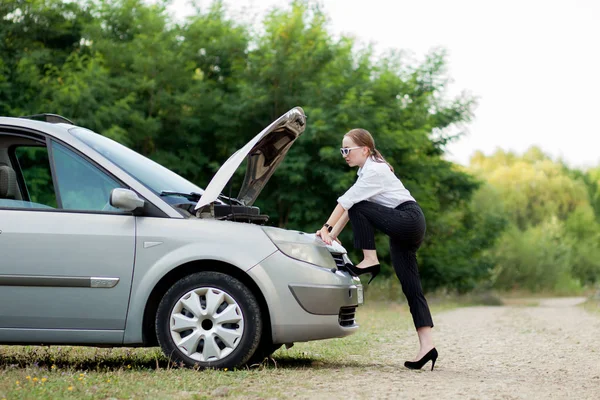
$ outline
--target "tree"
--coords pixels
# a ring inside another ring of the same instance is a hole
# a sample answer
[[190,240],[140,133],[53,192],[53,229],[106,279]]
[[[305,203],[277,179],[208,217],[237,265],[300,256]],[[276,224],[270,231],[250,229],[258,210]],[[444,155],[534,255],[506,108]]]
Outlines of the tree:
[[470,170],[480,178],[485,179],[494,192],[494,196],[485,196],[481,193],[474,198],[479,207],[490,207],[503,210],[508,217],[511,226],[503,235],[491,254],[495,265],[495,283],[497,287],[507,289],[523,287],[529,290],[550,290],[567,292],[579,289],[581,285],[592,284],[600,279],[600,249],[597,244],[600,237],[600,229],[594,209],[597,187],[594,181],[594,171],[584,172],[570,169],[563,163],[553,160],[536,147],[532,147],[521,156],[499,150],[487,157],[481,153],[476,153],[471,160]]
[[[302,106],[309,117],[306,131],[294,145],[256,203],[270,214],[272,225],[313,232],[324,222],[339,197],[356,179],[355,171],[345,169],[337,149],[345,132],[354,127],[364,127],[375,135],[376,144],[425,211],[429,231],[421,254],[421,272],[426,290],[444,286],[466,291],[484,278],[491,265],[484,253],[501,231],[503,220],[497,213],[482,212],[470,200],[482,181],[442,158],[446,144],[460,136],[453,129],[471,118],[476,102],[466,93],[451,99],[445,94],[449,79],[446,69],[447,57],[443,50],[432,51],[422,63],[415,64],[396,51],[376,60],[370,48],[358,48],[351,38],[334,38],[328,30],[328,18],[319,8],[302,1],[292,1],[288,7],[275,9],[263,21],[264,30],[257,32],[229,18],[225,7],[219,1],[177,25],[166,12],[167,0],[153,5],[140,0],[94,0],[64,3],[57,0],[21,0],[0,5],[0,58],[0,114],[13,115],[54,112],[70,117],[77,123],[123,143],[170,168],[203,187],[221,164],[234,152],[277,117],[294,106]],[[376,238],[386,273],[391,274],[384,236]],[[230,188],[235,196],[244,173],[240,168]],[[351,232],[345,231],[341,239],[348,245]]]
[[72,53],[79,49],[84,27],[92,18],[89,12],[75,2],[66,3],[58,0],[11,0],[0,3],[0,80],[0,115],[22,115],[32,109],[41,109],[42,99],[39,94],[42,89],[42,80],[52,67],[62,65]]

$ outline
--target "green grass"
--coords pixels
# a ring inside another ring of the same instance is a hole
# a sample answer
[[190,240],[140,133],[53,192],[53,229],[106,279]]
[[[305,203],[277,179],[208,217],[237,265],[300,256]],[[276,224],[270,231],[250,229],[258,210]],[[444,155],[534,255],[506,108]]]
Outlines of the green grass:
[[[102,349],[87,347],[54,346],[50,347],[32,346],[0,346],[0,399],[89,399],[126,398],[205,399],[223,396],[230,398],[284,398],[292,395],[296,391],[313,388],[313,378],[323,379],[328,377],[337,380],[341,371],[347,376],[382,362],[372,350],[395,345],[399,332],[414,335],[414,328],[406,306],[392,303],[382,304],[370,304],[359,309],[357,318],[361,328],[357,333],[346,338],[300,343],[288,350],[280,349],[274,355],[273,359],[258,366],[231,371],[204,370],[198,371],[170,365],[158,348],[144,349],[119,348],[115,349]],[[433,307],[434,315],[440,308]],[[403,349],[408,353],[412,353],[412,349]]]
[[[361,327],[357,333],[346,338],[300,343],[288,350],[278,350],[272,359],[259,365],[232,371],[203,370],[199,371],[171,365],[158,348],[144,349],[121,348],[103,349],[87,347],[53,346],[0,346],[0,399],[95,399],[124,398],[205,399],[225,396],[229,398],[292,398],[294,393],[339,381],[341,374],[348,376],[359,375],[367,371],[390,367],[396,354],[411,354],[417,347],[416,336],[412,348],[398,348],[398,336],[412,337],[415,330],[397,280],[375,280],[365,291],[367,305],[359,308],[357,318]],[[452,308],[477,304],[494,305],[499,297],[495,293],[484,293],[460,296],[438,293],[427,296],[434,315]],[[590,300],[582,306],[591,311],[600,313],[600,301]],[[502,295],[501,298],[515,301],[522,298]],[[528,297],[527,304],[536,300]]]

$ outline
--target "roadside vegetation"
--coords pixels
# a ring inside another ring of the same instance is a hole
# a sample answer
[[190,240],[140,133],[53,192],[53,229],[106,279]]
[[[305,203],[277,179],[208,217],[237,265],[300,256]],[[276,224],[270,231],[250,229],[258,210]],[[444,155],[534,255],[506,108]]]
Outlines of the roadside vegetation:
[[[328,16],[318,7],[296,0],[271,11],[258,27],[235,17],[218,0],[181,22],[166,13],[168,1],[116,0],[61,1],[57,0],[17,0],[0,3],[0,116],[19,116],[47,112],[60,114],[85,127],[123,143],[204,187],[221,164],[234,152],[277,117],[296,105],[303,107],[308,117],[307,130],[292,148],[256,203],[270,217],[269,224],[313,233],[325,221],[336,200],[356,179],[356,172],[345,167],[338,150],[343,133],[354,127],[365,127],[376,137],[376,144],[425,211],[428,226],[427,237],[419,255],[421,277],[426,292],[459,293],[524,290],[531,293],[580,294],[597,287],[600,277],[600,167],[576,170],[532,147],[522,155],[500,150],[493,154],[474,153],[469,166],[458,166],[444,159],[445,146],[463,135],[465,125],[476,114],[477,98],[467,92],[449,97],[448,57],[443,49],[434,49],[419,60],[401,49],[376,56],[372,48],[349,37],[336,37],[330,32]],[[380,236],[377,243],[385,277],[393,277],[386,237]],[[356,262],[360,256],[352,248],[349,228],[340,237]],[[382,284],[391,299],[400,296],[393,280]],[[235,194],[244,176],[241,167],[228,190]],[[40,172],[39,183],[50,178]]]

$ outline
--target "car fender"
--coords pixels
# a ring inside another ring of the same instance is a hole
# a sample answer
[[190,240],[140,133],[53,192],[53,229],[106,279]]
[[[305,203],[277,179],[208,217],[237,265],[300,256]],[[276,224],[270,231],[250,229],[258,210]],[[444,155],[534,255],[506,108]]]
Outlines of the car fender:
[[[159,229],[163,237],[170,238],[159,245],[152,247],[147,246],[160,242],[157,237],[150,234],[148,229],[141,224],[137,227],[146,234],[138,236],[136,246],[136,258],[129,306],[124,337],[124,343],[141,343],[144,313],[148,301],[155,287],[165,276],[178,267],[193,262],[201,262],[212,261],[225,263],[233,266],[245,272],[278,250],[261,228],[255,225],[236,223],[227,223],[230,229],[235,228],[235,234],[227,233],[226,229],[213,229],[210,236],[206,236],[207,227],[210,231],[211,226],[195,227],[200,221],[194,221],[183,230],[185,234],[170,232],[173,225],[179,227],[178,232],[182,232],[181,225],[187,221],[165,220],[160,227],[150,227],[150,230]],[[222,228],[223,221],[211,221],[217,224]],[[205,236],[204,240],[194,239]]]

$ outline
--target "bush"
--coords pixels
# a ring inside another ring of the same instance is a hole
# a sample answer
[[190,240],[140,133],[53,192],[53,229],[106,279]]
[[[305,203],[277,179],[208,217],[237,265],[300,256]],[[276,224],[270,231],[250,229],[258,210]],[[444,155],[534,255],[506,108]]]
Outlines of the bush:
[[585,285],[592,285],[597,282],[600,282],[600,226],[596,221],[593,209],[589,206],[580,207],[573,212],[566,221],[565,226],[568,236],[569,243],[572,247],[572,275],[579,280]]
[[533,292],[552,291],[562,294],[575,293],[581,291],[581,284],[572,275],[573,248],[570,242],[565,239],[565,232],[564,225],[556,218],[552,218],[537,226],[521,231],[515,226],[511,226],[501,238],[495,250],[494,256],[497,261],[493,279],[496,288],[505,290],[518,289],[525,289]]

